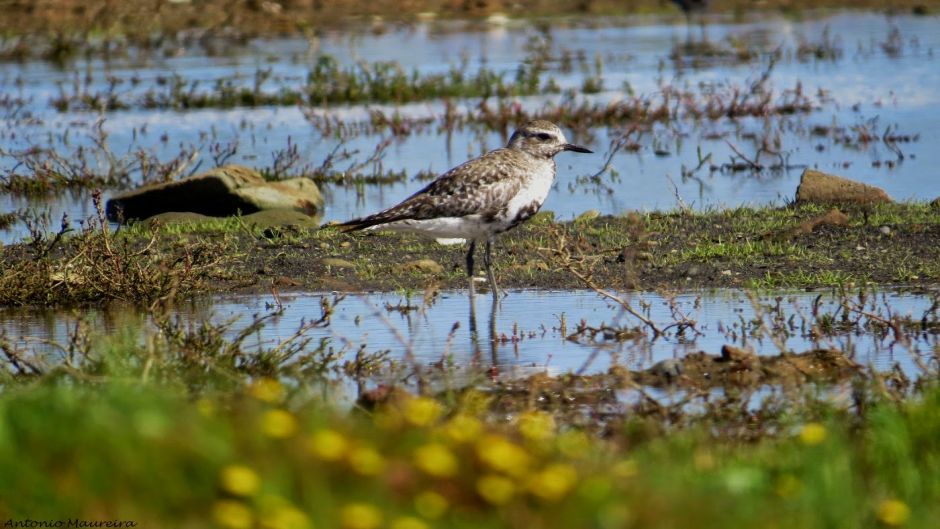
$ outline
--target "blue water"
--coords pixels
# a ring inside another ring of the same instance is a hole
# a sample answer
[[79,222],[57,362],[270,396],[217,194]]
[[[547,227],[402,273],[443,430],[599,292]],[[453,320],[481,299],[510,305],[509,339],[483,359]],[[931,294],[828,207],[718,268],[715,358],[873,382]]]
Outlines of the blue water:
[[[759,51],[754,60],[743,63],[721,61],[694,68],[678,68],[669,58],[670,51],[687,37],[685,27],[642,18],[579,20],[551,28],[553,54],[582,52],[591,75],[595,55],[604,59],[604,92],[583,98],[598,102],[615,101],[631,93],[656,100],[664,83],[699,91],[748,86],[767,68],[771,51],[781,49],[767,84],[777,95],[798,85],[819,109],[807,115],[699,122],[688,120],[659,126],[639,139],[640,150],[615,154],[611,165],[617,176],[605,175],[600,186],[581,182],[602,168],[609,142],[630,124],[592,130],[588,136],[568,138],[588,144],[597,155],[560,154],[558,182],[544,207],[566,220],[590,208],[606,213],[673,208],[679,201],[696,208],[782,203],[793,196],[803,166],[811,166],[883,187],[895,198],[927,200],[940,196],[940,182],[935,169],[940,163],[940,90],[940,73],[934,53],[940,43],[940,19],[851,12],[814,16],[800,21],[770,16],[738,23],[715,19],[708,26],[708,39],[725,47],[732,37]],[[383,34],[331,32],[312,44],[303,39],[258,40],[225,56],[207,56],[194,51],[170,58],[77,61],[63,69],[39,62],[0,64],[1,93],[30,101],[24,109],[0,107],[0,152],[46,145],[65,157],[90,144],[95,125],[100,119],[110,148],[124,164],[140,148],[166,162],[185,149],[200,153],[187,171],[213,166],[212,145],[234,145],[237,153],[227,161],[269,167],[276,152],[297,144],[304,164],[316,166],[339,144],[336,136],[322,136],[307,120],[305,112],[334,117],[347,124],[367,120],[370,109],[410,116],[440,116],[443,106],[439,101],[394,105],[360,105],[302,109],[294,107],[188,111],[56,112],[49,101],[77,78],[90,77],[92,91],[106,85],[108,76],[139,78],[138,86],[119,85],[120,92],[140,92],[153,88],[158,77],[177,74],[208,87],[218,78],[238,73],[251,86],[256,68],[270,68],[274,78],[264,86],[272,90],[301,83],[318,54],[329,53],[345,64],[389,60],[424,72],[445,71],[466,59],[468,71],[484,65],[511,77],[526,55],[526,44],[541,34],[529,23],[516,20],[505,26],[467,28],[455,23],[432,22],[390,29]],[[460,130],[446,136],[435,127],[395,141],[380,161],[383,169],[440,172],[505,142],[499,134]],[[388,186],[326,187],[326,219],[346,219],[392,205],[423,184],[411,181]],[[751,157],[763,139],[787,155],[791,169],[754,174],[701,171],[683,180],[682,167],[696,167],[699,150],[716,164],[727,162],[732,154],[729,142]],[[40,200],[0,195],[0,212],[18,210],[45,213],[55,228],[64,212],[75,222],[93,214],[88,193],[77,192]],[[917,135],[917,141],[900,145],[905,159],[889,168],[898,157],[880,141],[850,147],[806,132],[816,125],[846,127],[864,125],[879,138],[890,125],[899,134]],[[843,53],[840,59],[799,61],[792,55],[800,39],[819,43],[826,28]],[[382,137],[360,134],[344,142],[356,161],[365,159]],[[570,73],[551,72],[562,88],[579,88],[586,74],[577,64]],[[517,103],[532,110],[556,103],[559,97],[518,98]],[[901,52],[894,57],[881,47],[895,28],[900,36]],[[0,234],[0,241],[9,242],[27,235],[24,225]],[[480,100],[455,101],[459,109],[473,112]],[[0,155],[0,171],[10,170],[17,161]]]

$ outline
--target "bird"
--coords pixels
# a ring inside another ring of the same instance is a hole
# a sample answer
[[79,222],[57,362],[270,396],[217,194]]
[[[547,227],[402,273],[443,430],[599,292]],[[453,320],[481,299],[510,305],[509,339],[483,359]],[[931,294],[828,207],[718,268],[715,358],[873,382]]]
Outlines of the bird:
[[[700,13],[705,11],[708,6],[708,0],[670,0],[682,10],[686,18],[687,27],[689,32],[689,38],[691,41],[691,35],[692,19],[693,13]],[[703,40],[705,40],[704,27],[704,23],[702,23]]]
[[383,230],[414,233],[428,237],[470,240],[465,259],[471,302],[474,296],[474,257],[478,241],[485,241],[483,261],[494,302],[498,301],[498,291],[492,267],[492,245],[496,236],[521,224],[537,213],[543,204],[553,184],[556,174],[555,156],[561,152],[594,153],[590,149],[568,142],[559,126],[545,120],[534,120],[521,125],[514,131],[505,147],[493,150],[451,169],[398,204],[373,214],[337,224],[342,231]]
[[670,0],[682,10],[687,17],[690,17],[692,12],[699,12],[703,11],[707,8],[708,0]]

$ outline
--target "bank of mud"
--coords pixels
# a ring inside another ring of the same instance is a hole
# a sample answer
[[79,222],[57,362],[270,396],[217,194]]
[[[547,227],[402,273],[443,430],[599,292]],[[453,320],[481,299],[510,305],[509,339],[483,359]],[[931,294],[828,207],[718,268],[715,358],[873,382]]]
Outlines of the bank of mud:
[[[839,208],[810,205],[772,208],[630,213],[618,216],[583,215],[574,221],[556,222],[550,212],[541,213],[525,225],[499,237],[495,245],[495,272],[500,288],[576,289],[594,286],[615,290],[626,289],[675,291],[692,288],[796,288],[830,286],[853,287],[867,284],[927,286],[940,282],[940,207],[923,202]],[[0,251],[0,302],[5,305],[92,305],[113,300],[145,304],[226,292],[265,293],[273,291],[387,291],[467,288],[464,245],[446,246],[410,235],[376,232],[347,234],[329,226],[321,229],[295,226],[264,227],[226,220],[208,223],[157,227],[131,226],[115,231],[89,225],[80,234],[48,235],[42,240],[7,246]],[[487,290],[482,276],[477,290]]]

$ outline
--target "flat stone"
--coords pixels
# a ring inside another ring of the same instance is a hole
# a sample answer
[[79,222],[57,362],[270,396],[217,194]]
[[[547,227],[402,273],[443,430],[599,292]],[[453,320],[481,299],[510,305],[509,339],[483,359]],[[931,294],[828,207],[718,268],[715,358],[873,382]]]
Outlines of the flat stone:
[[150,228],[169,225],[190,224],[196,224],[209,221],[215,218],[206,215],[190,212],[181,212],[171,211],[152,216],[143,221],[143,224]]
[[324,199],[315,183],[305,178],[297,178],[279,182],[267,182],[256,170],[236,165],[227,165],[178,181],[147,186],[134,190],[117,194],[107,201],[106,210],[108,219],[114,221],[144,219],[168,212],[192,212],[214,217],[221,217],[239,214],[247,215],[269,209],[287,209],[313,216],[322,210]]
[[428,273],[443,273],[443,267],[435,261],[431,259],[420,259],[403,263],[396,266],[396,269],[403,271],[418,271]]
[[577,216],[574,220],[575,223],[585,223],[597,218],[600,216],[600,211],[593,209],[591,209],[584,212]]
[[319,226],[319,218],[315,216],[311,216],[296,210],[288,209],[267,209],[243,216],[242,219],[246,224],[260,228],[268,228],[292,226],[308,228],[315,228]]
[[324,258],[320,261],[323,265],[335,268],[344,268],[353,269],[356,265],[350,261],[338,258],[331,258],[327,257],[329,258]]
[[796,202],[801,203],[851,203],[860,204],[889,203],[893,201],[885,191],[877,187],[855,181],[842,177],[828,174],[811,169],[805,169],[796,193]]

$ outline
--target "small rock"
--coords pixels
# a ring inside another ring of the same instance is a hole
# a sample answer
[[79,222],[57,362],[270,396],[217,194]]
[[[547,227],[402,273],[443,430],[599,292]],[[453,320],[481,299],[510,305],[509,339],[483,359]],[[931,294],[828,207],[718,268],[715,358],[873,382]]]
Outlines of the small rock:
[[887,203],[893,202],[889,195],[882,189],[845,178],[820,172],[812,169],[805,169],[796,193],[796,202],[801,203],[856,203],[860,204]]
[[187,212],[165,212],[149,217],[141,223],[151,229],[162,226],[185,224],[196,224],[209,221],[213,219],[213,217],[197,213]]
[[726,276],[730,276],[732,275],[732,271],[730,270],[724,270],[720,272],[721,275]]
[[879,227],[879,231],[884,235],[889,236],[887,235],[891,235],[892,231],[890,227],[886,225],[884,225]]
[[298,287],[302,285],[302,283],[292,278],[285,276],[277,276],[272,282],[273,286],[284,287],[290,287],[288,288]]
[[763,236],[764,239],[774,239],[778,238],[787,239],[801,235],[809,234],[815,231],[822,226],[845,226],[849,225],[849,218],[837,208],[833,208],[826,213],[802,222],[798,226],[781,231],[768,233]]
[[356,265],[350,261],[338,258],[329,258],[324,258],[320,261],[323,265],[334,268],[344,268],[353,269]]
[[665,359],[653,365],[650,370],[654,375],[661,377],[667,382],[670,382],[682,374],[683,369],[681,362],[675,359]]
[[600,216],[600,212],[594,209],[590,209],[577,216],[574,220],[575,223],[584,223],[589,222],[594,219]]
[[418,271],[428,273],[443,273],[443,267],[435,261],[431,259],[420,259],[403,263],[395,267],[397,270],[406,271]]

